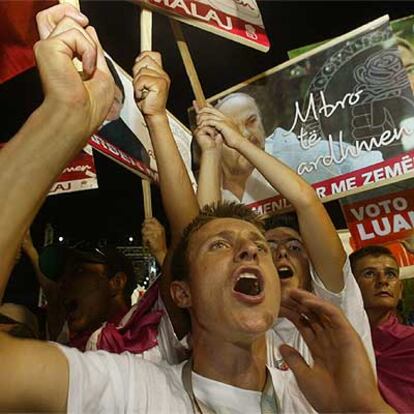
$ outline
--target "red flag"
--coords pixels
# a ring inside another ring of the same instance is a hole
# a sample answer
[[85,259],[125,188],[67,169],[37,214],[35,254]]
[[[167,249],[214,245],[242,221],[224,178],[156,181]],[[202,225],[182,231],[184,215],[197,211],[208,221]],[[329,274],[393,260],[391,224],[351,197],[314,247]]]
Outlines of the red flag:
[[58,2],[51,0],[3,1],[0,1],[0,84],[19,74],[35,65],[34,57],[32,48],[34,44],[38,39],[35,16],[40,11]]

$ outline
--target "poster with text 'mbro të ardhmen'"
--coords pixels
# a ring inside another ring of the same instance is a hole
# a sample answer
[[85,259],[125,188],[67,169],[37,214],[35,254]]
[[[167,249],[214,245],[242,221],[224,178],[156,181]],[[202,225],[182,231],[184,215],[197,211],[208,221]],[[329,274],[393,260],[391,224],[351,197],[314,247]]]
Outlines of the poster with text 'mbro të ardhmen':
[[[313,186],[323,202],[412,177],[414,173],[414,150],[406,148],[404,144],[414,139],[414,101],[406,71],[402,63],[394,34],[389,24],[388,16],[384,16],[252,78],[209,99],[210,103],[232,118],[243,130],[243,135],[257,145],[292,168]],[[240,201],[264,213],[285,209],[289,204],[266,181],[259,171],[232,151],[228,151],[222,150],[222,194],[224,199]],[[243,189],[235,194],[231,188]]]

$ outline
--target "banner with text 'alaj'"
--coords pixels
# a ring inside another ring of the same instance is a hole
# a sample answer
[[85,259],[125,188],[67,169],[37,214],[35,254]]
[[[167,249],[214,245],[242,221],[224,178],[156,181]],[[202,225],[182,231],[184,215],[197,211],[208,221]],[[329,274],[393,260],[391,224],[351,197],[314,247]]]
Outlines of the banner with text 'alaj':
[[202,29],[262,51],[267,52],[270,46],[269,40],[266,34],[260,11],[255,0],[130,0],[132,1],[185,23]]

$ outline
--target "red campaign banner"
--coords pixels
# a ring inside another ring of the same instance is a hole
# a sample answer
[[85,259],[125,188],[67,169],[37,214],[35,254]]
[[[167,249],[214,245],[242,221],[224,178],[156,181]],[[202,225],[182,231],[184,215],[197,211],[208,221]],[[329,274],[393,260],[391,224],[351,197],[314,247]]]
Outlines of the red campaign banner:
[[78,191],[97,189],[98,187],[95,165],[91,147],[86,147],[63,171],[49,192],[49,195],[53,195],[73,192]]
[[148,177],[155,181],[158,181],[158,177],[157,173],[148,167],[143,163],[135,158],[132,157],[113,144],[95,134],[89,140],[89,144],[95,149],[105,155],[108,156],[122,166],[128,169],[134,173],[139,175],[142,177]]
[[[325,201],[332,200],[343,196],[342,192],[354,191],[355,193],[364,191],[371,188],[378,188],[382,182],[383,185],[389,184],[389,179],[400,177],[406,175],[408,178],[414,174],[414,149],[382,162],[336,177],[316,183],[312,184],[319,197]],[[268,214],[279,210],[283,210],[292,207],[282,195],[278,195],[253,203],[247,205],[263,214]]]
[[202,29],[265,52],[269,51],[270,43],[265,31],[260,11],[255,0],[228,0],[224,1],[216,0],[132,0],[134,3],[143,4],[153,10],[167,15],[188,24]]
[[352,237],[353,243],[357,249],[369,244],[383,244],[391,241],[402,240],[414,235],[414,190],[405,190],[370,199],[348,204],[342,206],[347,224]]

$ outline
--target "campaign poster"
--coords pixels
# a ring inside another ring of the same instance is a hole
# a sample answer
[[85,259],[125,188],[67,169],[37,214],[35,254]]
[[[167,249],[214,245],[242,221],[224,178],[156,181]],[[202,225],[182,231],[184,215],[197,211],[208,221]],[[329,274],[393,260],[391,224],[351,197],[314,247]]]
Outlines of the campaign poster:
[[[401,141],[414,139],[414,101],[409,81],[396,45],[396,39],[390,26],[388,17],[384,16],[347,34],[325,43],[307,53],[290,60],[208,99],[211,104],[233,119],[240,126],[242,135],[293,169],[313,186],[321,199],[327,201],[401,180],[414,176],[414,150],[406,150]],[[258,170],[237,153],[222,149],[222,198],[241,202],[263,213],[268,213],[289,208],[289,203],[270,186]]]
[[341,205],[347,225],[351,235],[351,246],[355,250],[368,245],[385,244],[395,244],[399,246],[395,252],[401,266],[409,266],[414,265],[414,178],[400,183],[348,197],[341,200]]
[[97,177],[92,148],[90,145],[86,145],[79,155],[72,161],[69,164],[64,170],[50,190],[48,195],[53,195],[65,193],[69,193],[79,191],[97,189],[98,187]]
[[146,7],[152,10],[166,15],[182,22],[202,29],[224,37],[264,52],[268,52],[270,45],[269,40],[266,34],[260,10],[255,0],[130,0],[133,2]]
[[[400,57],[407,74],[411,88],[414,92],[414,15],[410,15],[390,22],[391,27],[395,36],[396,42]],[[289,59],[292,59],[309,51],[327,42],[323,41],[295,49],[288,52]],[[414,149],[414,139],[409,133],[401,138],[401,142],[403,147],[406,151]]]
[[[113,104],[104,122],[90,139],[89,144],[95,149],[130,171],[142,177],[156,182],[158,179],[156,162],[151,141],[146,123],[134,100],[134,94],[131,76],[124,71],[118,64],[107,55],[107,63],[115,82],[115,95]],[[192,136],[189,130],[176,119],[172,114],[168,113],[169,123],[180,152],[193,183],[196,183],[191,170],[191,142]]]

